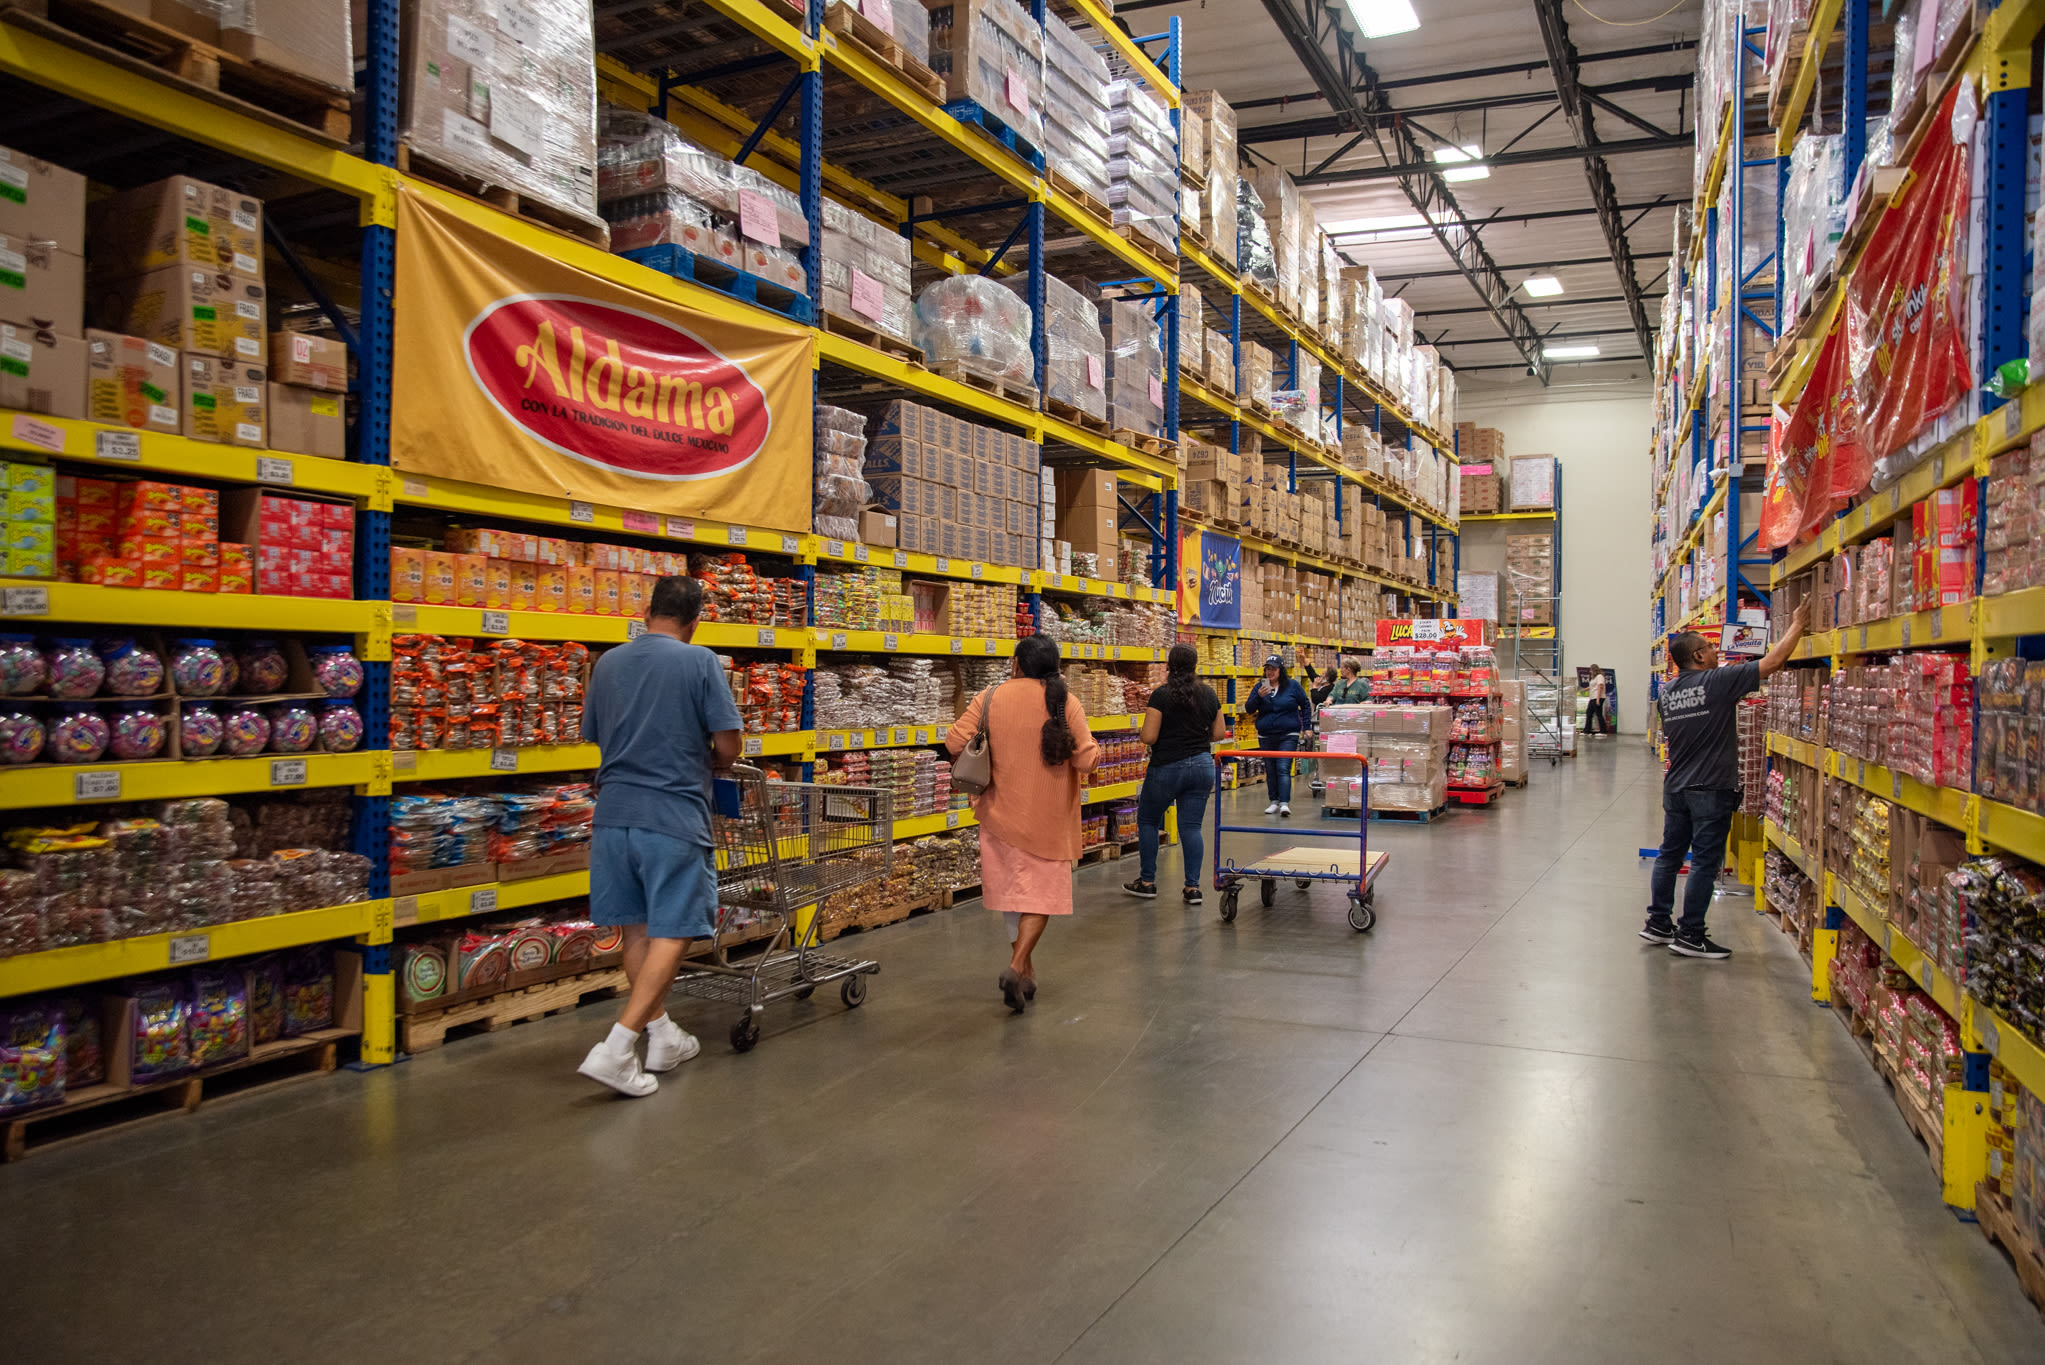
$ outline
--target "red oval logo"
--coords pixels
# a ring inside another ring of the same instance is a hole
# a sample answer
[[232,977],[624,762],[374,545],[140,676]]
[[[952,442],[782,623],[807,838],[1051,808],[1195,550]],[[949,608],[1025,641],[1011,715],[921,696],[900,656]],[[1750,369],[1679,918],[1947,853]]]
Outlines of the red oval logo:
[[586,464],[645,479],[690,480],[720,476],[744,467],[765,447],[773,421],[765,394],[742,369],[699,338],[659,317],[571,295],[520,295],[498,300],[471,322],[464,341],[471,377],[499,409],[549,448]]

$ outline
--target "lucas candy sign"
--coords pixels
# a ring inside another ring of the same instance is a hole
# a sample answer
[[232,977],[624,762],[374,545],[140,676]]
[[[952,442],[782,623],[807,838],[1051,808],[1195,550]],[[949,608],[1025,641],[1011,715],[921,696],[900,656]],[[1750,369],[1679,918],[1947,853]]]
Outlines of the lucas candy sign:
[[813,344],[807,331],[702,313],[575,268],[568,243],[561,261],[487,232],[465,216],[475,209],[406,185],[399,195],[396,350],[408,358],[394,380],[392,463],[398,470],[640,510],[797,531],[810,530],[810,377]]

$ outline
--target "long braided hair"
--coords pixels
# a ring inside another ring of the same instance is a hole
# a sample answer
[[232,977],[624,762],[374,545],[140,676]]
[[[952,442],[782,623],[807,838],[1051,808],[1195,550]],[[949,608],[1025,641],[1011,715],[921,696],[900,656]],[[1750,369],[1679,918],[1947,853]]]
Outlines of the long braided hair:
[[1020,675],[1024,678],[1041,680],[1044,684],[1047,718],[1041,730],[1040,751],[1045,766],[1055,766],[1069,760],[1075,752],[1076,743],[1066,719],[1067,685],[1062,675],[1059,649],[1056,643],[1042,636],[1030,636],[1019,642],[1015,656]]

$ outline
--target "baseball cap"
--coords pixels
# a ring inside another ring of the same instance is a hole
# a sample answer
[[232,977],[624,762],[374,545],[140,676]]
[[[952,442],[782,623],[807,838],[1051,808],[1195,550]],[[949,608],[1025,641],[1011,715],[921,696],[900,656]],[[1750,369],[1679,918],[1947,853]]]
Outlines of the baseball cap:
[[1264,667],[1283,667],[1283,662],[1281,657],[1275,653],[1266,657],[1264,663]]

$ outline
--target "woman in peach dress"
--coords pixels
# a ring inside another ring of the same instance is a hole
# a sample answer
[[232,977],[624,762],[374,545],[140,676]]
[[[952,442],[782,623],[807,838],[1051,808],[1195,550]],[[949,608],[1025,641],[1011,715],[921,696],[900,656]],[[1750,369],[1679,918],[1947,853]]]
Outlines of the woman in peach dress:
[[1032,953],[1050,918],[1073,913],[1073,871],[1081,849],[1081,800],[1083,777],[1095,768],[1100,752],[1080,703],[1070,695],[1061,674],[1058,645],[1035,635],[1018,642],[1011,679],[975,697],[947,734],[947,748],[956,757],[977,735],[985,709],[992,758],[993,784],[973,801],[980,834],[983,901],[1003,914],[1012,948],[1011,960],[997,981],[1005,1003],[1020,1014],[1037,992]]

